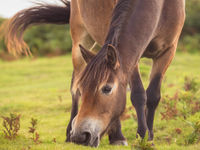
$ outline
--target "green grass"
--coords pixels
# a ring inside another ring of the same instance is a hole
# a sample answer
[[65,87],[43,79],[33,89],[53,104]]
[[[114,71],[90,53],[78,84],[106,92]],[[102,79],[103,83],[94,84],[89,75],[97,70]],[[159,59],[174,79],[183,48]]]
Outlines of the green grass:
[[[90,148],[69,143],[65,143],[65,130],[70,117],[71,101],[70,86],[72,71],[71,55],[52,58],[42,58],[30,60],[28,58],[21,60],[10,62],[6,62],[0,61],[0,116],[9,116],[10,113],[14,113],[21,114],[21,128],[19,132],[19,136],[14,140],[11,141],[4,138],[2,122],[0,118],[0,150],[19,150],[31,148],[31,150],[55,150],[88,149],[93,149]],[[161,113],[164,109],[164,104],[161,103],[158,108],[156,114],[154,127],[155,133],[155,137],[154,142],[157,149],[166,150],[196,150],[200,149],[200,144],[193,144],[185,146],[184,142],[188,135],[192,133],[192,127],[185,122],[183,120],[181,116],[168,120],[161,120]],[[184,76],[195,77],[200,84],[200,55],[184,54],[178,53],[168,70],[165,77],[162,88],[162,95],[167,95],[172,96],[178,90],[183,91],[184,81]],[[107,136],[104,136],[98,149],[130,149],[133,142],[136,138],[137,123],[134,119],[130,118],[122,122],[122,130],[129,143],[129,147],[117,146],[110,146],[108,140]],[[28,127],[30,127],[31,118],[38,118],[38,132],[40,135],[41,144],[36,144],[30,139],[31,135],[28,131]],[[145,88],[148,84],[148,77],[151,61],[143,59],[140,66]],[[187,117],[187,121],[200,120],[200,111]],[[182,130],[181,134],[177,134],[175,131],[176,127]],[[131,106],[129,95],[127,98],[127,107]],[[129,115],[136,112],[132,110],[127,112]],[[55,137],[56,143],[52,142]]]

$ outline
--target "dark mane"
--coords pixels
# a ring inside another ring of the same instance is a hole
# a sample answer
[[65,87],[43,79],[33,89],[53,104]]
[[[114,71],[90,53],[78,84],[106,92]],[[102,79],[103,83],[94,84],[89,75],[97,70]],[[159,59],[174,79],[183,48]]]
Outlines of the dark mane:
[[96,91],[102,82],[108,80],[110,73],[115,70],[113,70],[108,66],[105,58],[107,53],[107,49],[106,49],[108,44],[111,44],[117,47],[121,31],[125,24],[130,10],[132,10],[133,2],[132,0],[119,0],[115,8],[113,13],[109,31],[106,39],[105,44],[98,54],[92,60],[86,67],[79,79],[79,83],[82,88],[87,91],[94,90]]
[[92,90],[96,92],[96,91],[99,87],[100,83],[104,82],[102,81],[107,81],[110,74],[111,74],[112,70],[107,64],[107,62],[105,58],[106,56],[104,52],[102,51],[100,51],[91,61],[86,67],[80,76],[79,80],[78,82],[83,89],[87,91],[88,91]]
[[108,34],[106,39],[105,44],[111,44],[115,46],[116,47],[118,46],[120,35],[122,31],[126,24],[128,15],[131,13],[129,13],[134,7],[134,5],[135,1],[131,0],[119,0],[114,9],[111,22]]

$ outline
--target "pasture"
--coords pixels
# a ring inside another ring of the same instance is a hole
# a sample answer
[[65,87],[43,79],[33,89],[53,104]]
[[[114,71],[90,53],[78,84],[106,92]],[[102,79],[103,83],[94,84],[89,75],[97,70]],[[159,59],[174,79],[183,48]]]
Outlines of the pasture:
[[[21,114],[20,123],[20,129],[16,138],[12,140],[6,139],[3,132],[3,119],[0,117],[0,150],[54,150],[93,149],[91,148],[77,145],[64,142],[66,137],[65,134],[67,125],[70,118],[71,101],[70,88],[72,69],[71,55],[68,55],[51,58],[45,58],[31,59],[27,58],[11,62],[0,61],[0,116],[9,116],[10,113]],[[157,109],[154,124],[155,137],[154,141],[156,150],[200,150],[200,127],[197,129],[191,125],[195,125],[200,119],[200,69],[199,65],[200,59],[200,54],[177,53],[175,58],[167,72],[162,87],[162,99]],[[127,93],[127,108],[122,118],[122,130],[125,137],[127,138],[129,146],[109,146],[107,136],[104,136],[98,149],[135,149],[133,145],[136,139],[137,121],[136,123],[135,111],[131,104],[129,90]],[[143,58],[140,64],[141,72],[145,87],[147,87],[151,61]],[[34,118],[38,120],[37,129],[36,129],[39,135],[39,142],[37,143],[31,139],[32,135],[28,132],[31,125],[31,118]]]

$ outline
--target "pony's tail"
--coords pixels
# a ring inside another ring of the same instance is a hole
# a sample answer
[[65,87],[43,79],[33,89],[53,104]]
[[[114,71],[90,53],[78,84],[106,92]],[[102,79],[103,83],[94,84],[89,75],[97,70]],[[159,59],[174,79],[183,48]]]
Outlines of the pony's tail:
[[7,46],[8,51],[13,54],[16,55],[23,53],[27,55],[30,55],[31,53],[28,46],[24,41],[23,39],[23,35],[25,30],[32,25],[41,24],[47,24],[45,23],[52,24],[68,24],[70,19],[70,4],[71,3],[66,0],[60,0],[66,5],[64,6],[55,6],[51,4],[35,3],[38,5],[37,6],[26,9],[19,12],[13,17],[7,21],[3,23],[1,27],[0,28],[0,33],[3,38],[4,36],[5,43]]

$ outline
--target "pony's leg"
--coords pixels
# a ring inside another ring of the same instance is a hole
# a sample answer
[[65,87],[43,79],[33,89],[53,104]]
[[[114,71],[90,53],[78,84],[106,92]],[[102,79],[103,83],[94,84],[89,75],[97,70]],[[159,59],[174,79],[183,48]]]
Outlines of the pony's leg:
[[122,133],[121,128],[121,126],[120,119],[117,119],[113,124],[108,132],[109,140],[110,144],[115,145],[128,145],[128,144],[125,138]]
[[77,115],[78,111],[78,102],[79,104],[80,93],[77,84],[78,77],[81,72],[84,68],[85,67],[85,63],[80,53],[80,51],[79,44],[80,44],[87,48],[93,45],[91,43],[91,45],[87,43],[88,41],[86,40],[91,40],[90,42],[92,42],[93,41],[89,38],[89,35],[83,37],[85,38],[73,45],[72,51],[72,55],[73,67],[74,68],[71,82],[71,86],[72,104],[71,115],[69,123],[67,127],[67,134],[66,132],[67,137],[66,142],[69,142],[70,140],[70,133],[72,126],[72,122],[76,115]]
[[167,50],[164,54],[157,58],[153,59],[153,64],[150,79],[150,83],[146,91],[147,97],[147,108],[146,113],[147,123],[149,134],[149,140],[153,140],[153,123],[154,119],[155,111],[159,103],[161,96],[160,90],[161,86],[161,83],[164,75],[174,56],[176,50],[177,44],[174,45],[168,49]]
[[75,75],[73,71],[73,73],[71,83],[71,88],[72,102],[71,115],[70,120],[67,127],[66,133],[67,139],[66,137],[66,142],[70,142],[70,133],[72,126],[71,127],[72,123],[72,122],[74,118],[77,114],[78,110],[78,106],[80,94],[79,90],[77,88],[75,92],[73,90],[72,92],[73,85],[74,87],[74,83]]
[[146,130],[147,128],[145,112],[146,99],[147,99],[145,90],[143,86],[139,71],[138,65],[137,65],[134,70],[132,74],[130,82],[131,94],[131,99],[132,103],[136,110],[138,121],[138,127],[137,132],[143,139],[145,136]]
[[[93,40],[87,32],[85,28],[81,22],[79,18],[78,14],[73,15],[72,13],[72,18],[70,21],[70,26],[72,41],[73,42],[72,53],[73,70],[73,74],[71,83],[71,87],[72,103],[71,115],[69,123],[67,127],[66,135],[67,137],[66,142],[69,142],[70,140],[70,133],[72,126],[73,119],[74,119],[78,112],[78,106],[80,95],[80,93],[77,84],[78,77],[79,75],[83,70],[86,64],[82,56],[79,45],[81,44],[82,45],[86,48],[89,49],[94,45],[94,41]],[[73,11],[72,12],[73,14]]]

